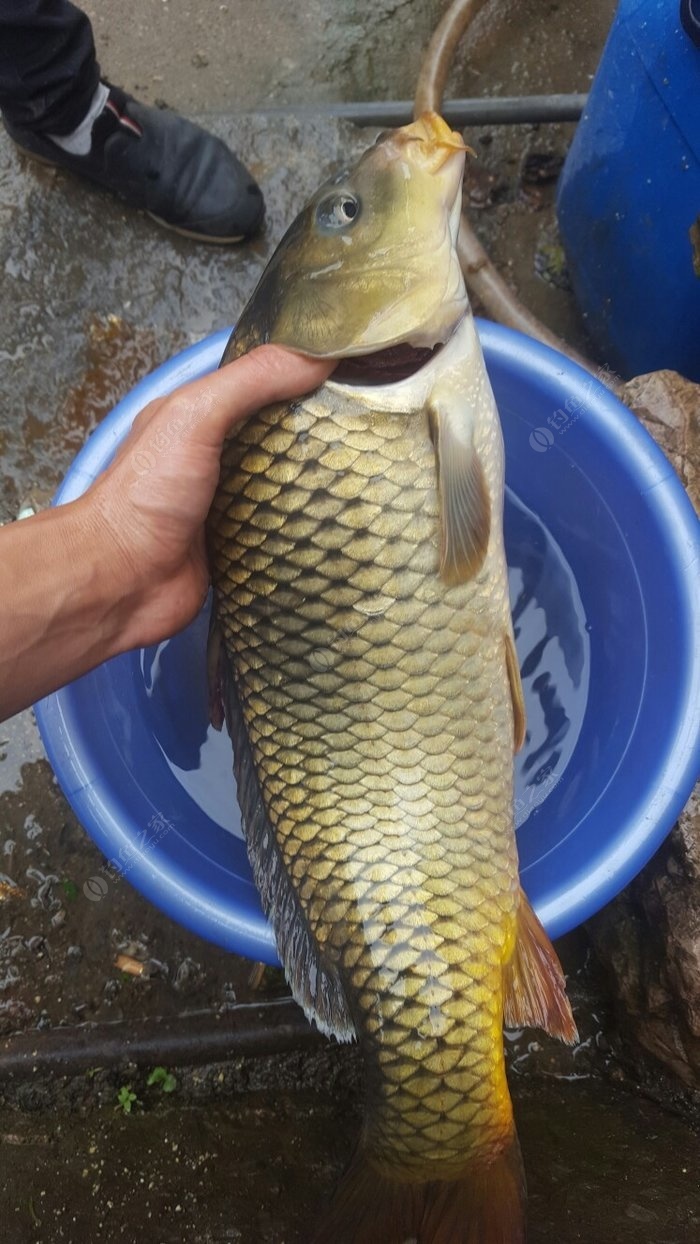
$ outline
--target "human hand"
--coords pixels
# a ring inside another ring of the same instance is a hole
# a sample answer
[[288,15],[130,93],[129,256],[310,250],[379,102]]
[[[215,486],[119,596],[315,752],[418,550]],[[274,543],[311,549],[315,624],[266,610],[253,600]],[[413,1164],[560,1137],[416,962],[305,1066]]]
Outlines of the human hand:
[[329,376],[334,364],[306,358],[276,346],[262,346],[209,375],[149,404],[138,416],[116,459],[80,501],[85,523],[104,551],[105,567],[119,596],[119,651],[154,643],[181,630],[196,614],[205,598],[209,582],[203,527],[218,481],[223,441],[234,425],[263,406],[313,390]]
[[149,405],[141,412],[114,462],[80,499],[0,529],[0,721],[119,653],[164,639],[182,629],[202,606],[208,585],[203,526],[218,482],[220,457],[225,437],[235,424],[267,404],[306,393],[324,382],[333,365],[301,357],[279,347],[265,346]]

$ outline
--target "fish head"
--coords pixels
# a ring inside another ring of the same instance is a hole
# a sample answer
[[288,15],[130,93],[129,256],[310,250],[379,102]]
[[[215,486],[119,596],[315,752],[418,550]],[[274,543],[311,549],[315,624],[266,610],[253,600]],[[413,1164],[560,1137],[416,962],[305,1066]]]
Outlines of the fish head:
[[274,255],[243,317],[248,318],[258,340],[272,341],[317,357],[349,357],[380,351],[400,343],[430,349],[447,340],[467,309],[467,296],[456,249],[466,144],[436,113],[426,113],[410,125],[383,133],[355,165],[324,184],[294,221]]

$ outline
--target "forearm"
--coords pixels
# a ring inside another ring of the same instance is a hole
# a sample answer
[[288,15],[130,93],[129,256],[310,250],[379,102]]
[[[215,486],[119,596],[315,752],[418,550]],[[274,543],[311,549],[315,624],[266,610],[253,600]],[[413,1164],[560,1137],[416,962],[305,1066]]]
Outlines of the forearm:
[[122,649],[120,639],[124,632],[130,602],[124,599],[118,579],[105,563],[105,553],[88,507],[77,501],[0,529],[0,721],[88,671]]

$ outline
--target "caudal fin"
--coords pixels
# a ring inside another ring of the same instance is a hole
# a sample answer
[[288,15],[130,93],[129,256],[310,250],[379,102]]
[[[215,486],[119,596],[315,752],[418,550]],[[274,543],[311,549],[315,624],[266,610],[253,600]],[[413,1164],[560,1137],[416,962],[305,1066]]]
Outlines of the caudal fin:
[[455,1180],[418,1183],[394,1179],[375,1170],[359,1150],[355,1156],[321,1225],[313,1239],[313,1244],[525,1244],[525,1184],[518,1140],[515,1134],[510,1148],[489,1164],[466,1167],[463,1175]]

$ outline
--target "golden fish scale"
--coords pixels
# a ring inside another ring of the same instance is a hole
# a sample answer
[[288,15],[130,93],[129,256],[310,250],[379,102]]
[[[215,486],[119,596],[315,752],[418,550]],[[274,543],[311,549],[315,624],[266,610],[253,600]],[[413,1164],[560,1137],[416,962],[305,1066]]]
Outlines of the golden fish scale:
[[458,1171],[472,1155],[487,1158],[503,1144],[512,1126],[502,1055],[502,966],[512,946],[518,886],[512,819],[512,710],[503,654],[508,605],[501,546],[502,445],[496,416],[478,424],[476,442],[494,503],[494,528],[484,568],[471,583],[447,589],[439,580],[435,456],[424,412],[402,415],[370,410],[324,390],[302,404],[270,408],[248,422],[227,446],[211,526],[214,575],[222,624],[268,815],[315,938],[340,973],[365,1056],[368,1102],[366,1141],[375,1161],[410,1176]]

